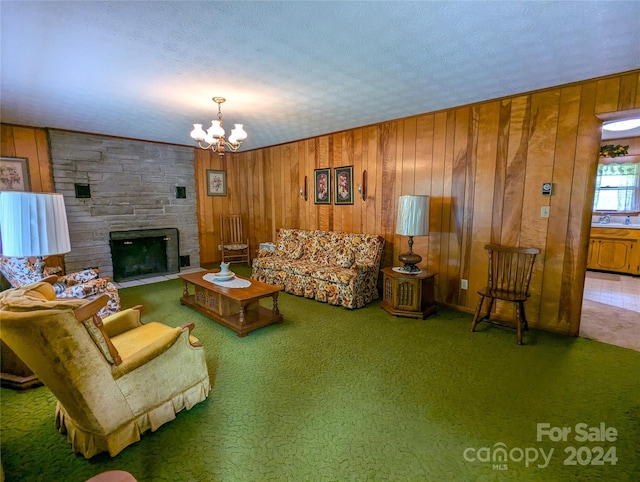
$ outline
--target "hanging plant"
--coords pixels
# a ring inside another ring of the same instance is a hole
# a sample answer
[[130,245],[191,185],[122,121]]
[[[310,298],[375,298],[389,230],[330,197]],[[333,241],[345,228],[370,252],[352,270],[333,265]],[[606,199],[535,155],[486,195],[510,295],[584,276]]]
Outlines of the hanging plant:
[[616,157],[625,156],[628,154],[628,150],[629,146],[615,145],[601,145],[600,150],[600,157],[612,157],[612,158]]

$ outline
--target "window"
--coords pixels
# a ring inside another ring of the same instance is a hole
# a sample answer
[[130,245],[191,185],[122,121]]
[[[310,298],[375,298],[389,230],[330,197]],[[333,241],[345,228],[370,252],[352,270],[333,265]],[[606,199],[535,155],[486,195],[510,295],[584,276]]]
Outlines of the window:
[[622,212],[640,212],[640,164],[634,163],[616,164],[618,163],[612,163],[608,164],[599,164],[596,181],[596,187],[593,211],[599,211]]

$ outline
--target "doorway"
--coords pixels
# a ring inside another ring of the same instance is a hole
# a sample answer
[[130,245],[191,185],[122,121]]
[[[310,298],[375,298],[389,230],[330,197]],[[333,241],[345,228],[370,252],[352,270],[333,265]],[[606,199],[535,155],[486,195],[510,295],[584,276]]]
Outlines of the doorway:
[[[586,272],[579,336],[618,346],[640,351],[640,275],[633,275],[605,267],[598,266],[598,260],[592,259],[590,247],[589,268]],[[640,213],[631,213],[627,218],[627,213],[618,215],[612,212],[607,216],[593,215],[592,220],[592,227],[598,227],[597,232],[613,229],[633,233],[638,232],[638,236],[630,235],[639,239],[628,251],[633,253],[633,263],[640,263],[640,226]],[[628,154],[615,159],[619,163],[640,163],[640,127],[627,131],[612,132],[602,129],[602,145],[629,145]],[[617,264],[627,266],[627,260],[621,260]],[[631,224],[626,226],[627,219]],[[640,196],[640,190],[635,192]],[[608,258],[613,262],[613,257]]]
[[610,344],[640,351],[640,277],[588,270],[586,276],[581,317],[580,336]]

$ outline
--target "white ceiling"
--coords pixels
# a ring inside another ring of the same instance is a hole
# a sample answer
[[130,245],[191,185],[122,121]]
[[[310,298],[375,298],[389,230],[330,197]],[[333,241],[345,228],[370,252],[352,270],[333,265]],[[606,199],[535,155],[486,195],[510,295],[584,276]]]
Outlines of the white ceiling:
[[227,97],[222,109],[228,133],[234,122],[243,123],[249,135],[241,150],[263,147],[373,123],[640,68],[640,1],[510,1],[491,2],[477,1],[349,1],[228,2],[94,1],[35,2],[0,1],[1,28],[1,68],[0,109],[1,122],[66,129],[192,146],[189,132],[196,121],[208,126],[216,111],[212,96]]

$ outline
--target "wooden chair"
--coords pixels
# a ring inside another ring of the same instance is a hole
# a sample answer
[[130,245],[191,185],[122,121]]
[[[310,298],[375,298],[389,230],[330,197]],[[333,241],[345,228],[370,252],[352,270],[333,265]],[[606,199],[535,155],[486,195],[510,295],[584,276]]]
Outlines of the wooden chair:
[[[470,331],[475,331],[476,325],[481,321],[490,321],[491,310],[496,299],[516,304],[515,317],[518,344],[522,345],[522,330],[529,330],[525,314],[524,303],[529,296],[528,290],[535,259],[540,250],[536,248],[523,248],[509,247],[489,244],[484,247],[488,252],[489,259],[488,274],[488,282],[486,287],[478,291],[480,297]],[[484,299],[488,297],[488,305],[486,313],[482,318],[480,316]]]
[[243,229],[242,218],[240,214],[227,214],[229,215],[220,214],[220,227],[222,251],[222,262],[246,262],[250,267],[250,249],[248,236],[244,238]]

